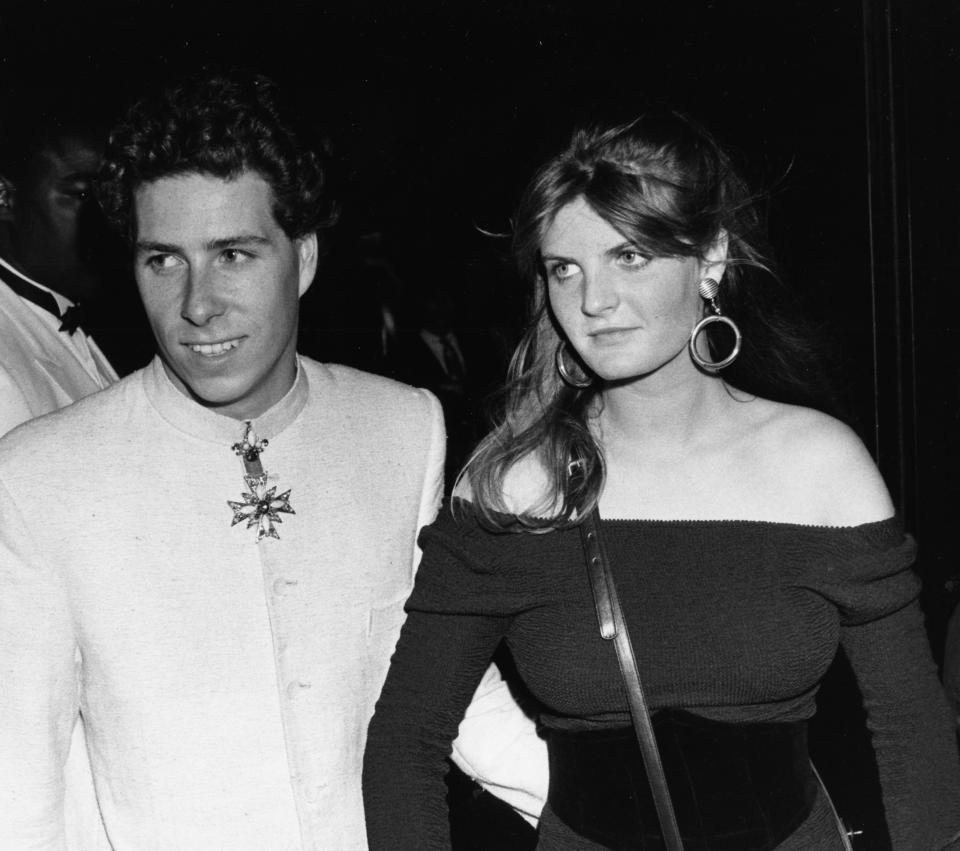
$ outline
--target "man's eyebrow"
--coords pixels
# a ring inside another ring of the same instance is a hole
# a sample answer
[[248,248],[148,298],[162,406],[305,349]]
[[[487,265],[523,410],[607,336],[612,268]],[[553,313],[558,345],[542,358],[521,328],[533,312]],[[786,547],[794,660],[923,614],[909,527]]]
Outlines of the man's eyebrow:
[[205,245],[206,250],[212,250],[240,246],[249,246],[266,245],[270,242],[267,238],[253,234],[239,234],[208,241]]
[[[204,250],[217,250],[232,247],[252,246],[269,244],[270,240],[264,237],[252,234],[239,234],[236,235],[218,238],[204,243]],[[177,253],[182,250],[180,246],[151,240],[137,240],[135,249],[140,252]]]
[[150,252],[163,253],[175,253],[179,251],[179,247],[175,245],[146,240],[138,240],[135,244],[136,251],[142,253]]
[[84,183],[92,182],[96,175],[94,172],[80,171],[78,172],[73,172],[61,178],[61,183],[65,184]]

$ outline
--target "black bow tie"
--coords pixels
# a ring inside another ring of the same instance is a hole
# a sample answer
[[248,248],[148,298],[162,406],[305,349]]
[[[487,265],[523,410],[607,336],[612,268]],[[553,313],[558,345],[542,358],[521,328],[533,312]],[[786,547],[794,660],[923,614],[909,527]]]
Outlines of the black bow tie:
[[84,309],[82,304],[76,304],[67,308],[61,316],[61,324],[58,330],[73,335],[84,322]]
[[72,335],[78,328],[82,321],[82,308],[78,305],[74,305],[68,308],[61,314],[56,299],[47,291],[40,288],[0,265],[0,279],[16,294],[45,310],[61,321],[59,331]]

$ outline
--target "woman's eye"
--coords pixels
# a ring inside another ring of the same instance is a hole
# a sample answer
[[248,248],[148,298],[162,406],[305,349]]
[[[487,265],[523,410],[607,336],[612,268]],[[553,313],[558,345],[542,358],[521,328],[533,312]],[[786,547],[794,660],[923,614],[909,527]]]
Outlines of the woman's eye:
[[550,266],[550,276],[557,280],[563,280],[571,277],[579,272],[579,268],[576,264],[567,262],[556,262]]
[[647,262],[648,258],[635,249],[624,249],[619,256],[620,260],[625,266],[638,267],[643,265]]

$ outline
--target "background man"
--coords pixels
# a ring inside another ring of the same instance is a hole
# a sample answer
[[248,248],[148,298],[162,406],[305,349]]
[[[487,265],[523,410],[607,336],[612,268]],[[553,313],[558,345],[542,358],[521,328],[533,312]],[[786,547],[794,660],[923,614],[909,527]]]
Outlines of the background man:
[[272,83],[262,78],[212,77],[186,82],[134,107],[113,134],[104,165],[103,207],[132,241],[137,284],[160,352],[157,360],[102,393],[18,430],[0,442],[0,750],[0,847],[61,847],[63,766],[76,713],[84,715],[99,806],[110,843],[119,848],[365,849],[359,772],[366,730],[401,623],[417,560],[416,531],[435,514],[442,486],[443,426],[439,403],[429,394],[344,367],[324,366],[296,355],[297,302],[313,280],[321,245],[318,235],[334,218],[318,153],[294,127]]
[[99,165],[102,144],[89,119],[48,101],[8,112],[0,144],[0,435],[27,419],[50,412],[111,384],[118,377],[96,344],[76,323],[75,301],[95,296],[101,281],[85,258],[79,232],[89,206],[90,185]]
[[[76,303],[99,296],[104,281],[89,259],[102,244],[98,241],[92,187],[102,152],[102,130],[86,104],[68,103],[45,92],[20,105],[6,105],[4,131],[0,136],[0,435],[26,420],[51,412],[112,384],[118,378],[114,368],[91,337],[77,324],[80,315]],[[89,836],[99,830],[99,817],[90,782],[82,725],[78,723],[65,776],[67,780],[65,815],[71,837]]]

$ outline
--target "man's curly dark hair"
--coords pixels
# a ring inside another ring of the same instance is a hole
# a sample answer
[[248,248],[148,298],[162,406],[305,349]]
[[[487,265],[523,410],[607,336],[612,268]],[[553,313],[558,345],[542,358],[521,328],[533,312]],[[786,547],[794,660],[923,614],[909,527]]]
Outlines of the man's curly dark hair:
[[267,77],[240,71],[192,76],[134,104],[110,135],[97,185],[97,195],[106,216],[131,241],[135,235],[133,196],[139,186],[167,177],[196,173],[232,180],[247,170],[259,173],[274,189],[274,218],[289,238],[295,239],[331,226],[336,220],[336,207],[329,198],[324,163],[327,146],[297,121],[289,108],[284,107],[277,85]]

